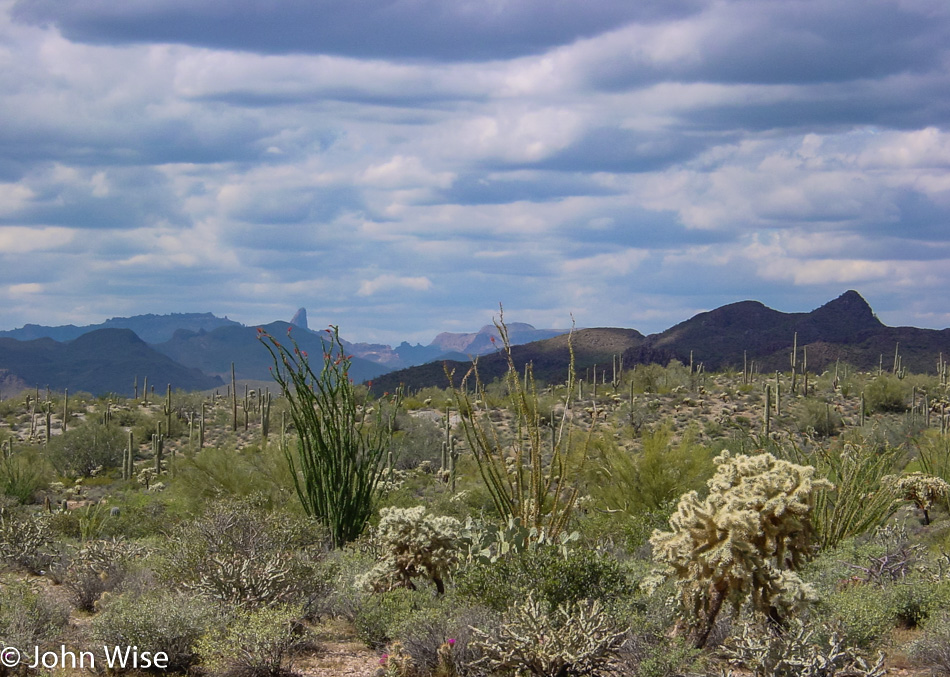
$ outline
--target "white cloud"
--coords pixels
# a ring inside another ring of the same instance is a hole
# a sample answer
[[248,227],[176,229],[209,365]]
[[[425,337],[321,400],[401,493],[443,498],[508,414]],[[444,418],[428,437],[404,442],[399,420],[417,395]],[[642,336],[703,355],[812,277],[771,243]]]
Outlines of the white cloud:
[[432,288],[432,282],[425,276],[407,277],[399,276],[395,275],[385,274],[376,277],[370,280],[363,280],[360,284],[357,294],[363,297],[372,296],[382,292],[386,292],[401,289],[407,289],[413,291],[426,291]]

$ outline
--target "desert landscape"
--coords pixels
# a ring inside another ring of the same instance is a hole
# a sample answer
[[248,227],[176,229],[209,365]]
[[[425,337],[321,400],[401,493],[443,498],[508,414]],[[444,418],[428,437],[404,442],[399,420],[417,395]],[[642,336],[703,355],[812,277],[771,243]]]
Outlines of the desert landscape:
[[[929,373],[902,366],[927,356],[895,346],[870,369],[828,355],[861,355],[853,338],[891,328],[861,326],[873,313],[854,291],[811,313],[775,318],[801,328],[772,352],[785,354],[784,369],[738,342],[710,371],[695,355],[729,343],[714,321],[752,306],[726,307],[649,337],[627,330],[583,330],[513,347],[500,312],[495,350],[471,361],[419,365],[361,385],[348,378],[352,361],[338,335],[289,325],[280,336],[255,328],[257,347],[273,363],[275,379],[256,388],[236,380],[208,391],[155,390],[135,376],[133,397],[32,388],[0,401],[2,595],[0,633],[25,661],[11,672],[54,672],[75,669],[245,675],[724,675],[927,675],[950,669],[947,603],[950,586],[950,454],[949,367],[937,351]],[[686,336],[697,322],[708,332],[690,360],[644,361],[673,335]],[[405,385],[439,368],[442,384]],[[136,654],[117,659],[116,647],[136,647]],[[322,351],[299,348],[316,336]]]

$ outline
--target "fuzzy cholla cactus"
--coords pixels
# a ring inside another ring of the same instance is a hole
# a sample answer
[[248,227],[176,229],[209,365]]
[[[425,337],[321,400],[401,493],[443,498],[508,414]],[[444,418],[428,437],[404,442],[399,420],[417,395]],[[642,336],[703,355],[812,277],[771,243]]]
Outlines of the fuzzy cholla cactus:
[[882,483],[887,486],[904,500],[911,501],[922,511],[925,525],[930,523],[929,510],[938,499],[945,498],[950,492],[950,485],[942,478],[920,472],[914,472],[899,476],[889,475],[882,478]]
[[383,560],[366,575],[363,582],[377,591],[400,587],[416,589],[412,579],[422,576],[432,581],[441,595],[445,592],[444,580],[452,566],[458,561],[460,544],[459,537],[461,526],[459,521],[450,517],[439,517],[428,514],[423,506],[405,509],[392,507],[382,509],[377,535],[384,553]]
[[709,496],[702,500],[695,491],[684,494],[670,520],[672,532],[655,531],[650,540],[654,548],[654,557],[676,579],[682,620],[677,630],[684,631],[688,621],[692,641],[696,647],[703,647],[725,601],[730,599],[737,607],[750,597],[754,609],[766,614],[774,622],[782,622],[782,613],[813,599],[815,593],[792,571],[800,565],[809,547],[810,519],[817,491],[833,487],[827,480],[813,478],[816,469],[777,459],[769,454],[731,456],[728,451],[714,459],[718,470],[708,482]]

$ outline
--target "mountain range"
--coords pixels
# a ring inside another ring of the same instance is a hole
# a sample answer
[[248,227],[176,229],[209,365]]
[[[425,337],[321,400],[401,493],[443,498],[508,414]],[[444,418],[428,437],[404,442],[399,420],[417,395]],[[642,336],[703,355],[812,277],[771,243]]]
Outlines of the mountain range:
[[[639,363],[678,361],[704,365],[708,371],[740,367],[753,361],[760,372],[787,370],[793,341],[797,341],[801,357],[807,349],[809,370],[820,371],[839,360],[861,369],[891,367],[896,350],[908,371],[933,371],[940,353],[950,357],[950,329],[938,330],[884,326],[858,292],[850,291],[808,313],[782,313],[755,301],[742,301],[699,314],[660,333],[646,336],[634,329],[594,328],[576,330],[570,337],[562,330],[537,329],[521,322],[506,325],[518,369],[530,362],[537,378],[544,381],[564,379],[573,349],[576,370],[585,378],[595,366],[605,371],[622,358],[625,369]],[[206,313],[196,314],[146,315],[113,319],[89,327],[31,325],[0,333],[0,393],[4,397],[19,389],[38,387],[131,395],[134,378],[188,390],[216,388],[229,381],[232,361],[239,380],[270,380],[271,355],[258,342],[257,329]],[[353,356],[351,374],[356,381],[373,380],[375,389],[392,390],[400,384],[410,388],[447,385],[446,366],[460,378],[478,355],[481,378],[489,380],[504,373],[506,362],[497,351],[500,341],[497,329],[489,324],[474,333],[441,333],[427,346],[405,343],[395,346],[344,341],[344,349]],[[318,355],[323,351],[322,333],[309,330],[305,309],[299,309],[290,322],[275,322],[260,326],[270,334],[283,338],[289,329],[302,350]]]
[[[148,377],[151,383],[189,390],[213,389],[230,382],[232,362],[236,378],[243,381],[270,381],[273,361],[258,339],[258,327],[276,337],[286,336],[289,328],[302,351],[319,356],[325,350],[324,333],[310,330],[305,309],[300,308],[289,323],[280,321],[251,327],[208,313],[145,315],[110,320],[86,327],[29,325],[0,333],[0,397],[35,387],[86,391],[96,394],[113,393],[131,395],[134,381]],[[469,334],[441,333],[429,346],[402,344],[394,348],[387,345],[342,341],[344,349],[352,356],[350,374],[357,382],[368,381],[392,370],[440,359],[464,359],[491,349],[491,336],[499,336],[493,325]],[[518,324],[512,340],[523,341],[551,337],[562,332],[555,330],[538,330],[530,325]]]
[[[637,331],[605,328],[577,330],[571,338],[578,377],[590,377],[595,366],[606,371],[622,358],[625,369],[641,363],[667,364],[672,360],[703,366],[708,372],[749,365],[761,373],[790,369],[790,354],[797,343],[799,365],[807,352],[808,370],[819,373],[839,361],[862,370],[891,369],[897,352],[902,366],[913,373],[935,372],[939,357],[950,358],[950,329],[939,330],[885,326],[858,292],[852,290],[808,313],[785,313],[772,309],[757,301],[741,301],[699,314],[660,333],[645,336]],[[519,371],[531,362],[536,379],[561,382],[566,376],[569,360],[567,337],[563,336],[513,347],[512,356]],[[469,361],[449,361],[444,364],[419,366],[388,373],[374,381],[374,388],[391,391],[400,385],[410,389],[447,386],[446,369],[459,377],[471,366]],[[486,381],[501,375],[508,368],[503,354],[482,356],[478,362],[481,378]]]

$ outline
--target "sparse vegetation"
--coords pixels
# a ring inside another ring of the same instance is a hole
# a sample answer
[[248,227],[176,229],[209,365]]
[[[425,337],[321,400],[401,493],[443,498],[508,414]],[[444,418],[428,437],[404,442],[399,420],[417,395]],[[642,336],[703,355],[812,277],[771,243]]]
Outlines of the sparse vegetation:
[[172,671],[234,676],[307,674],[347,651],[367,674],[421,677],[612,674],[622,677],[669,677],[687,674],[765,674],[880,675],[885,667],[949,674],[945,612],[950,595],[948,479],[950,436],[941,414],[948,387],[936,376],[867,372],[844,366],[805,378],[799,362],[794,393],[789,372],[762,376],[750,367],[715,372],[682,362],[621,367],[621,359],[582,366],[577,381],[544,365],[545,383],[503,348],[503,371],[488,360],[454,388],[427,387],[401,401],[379,397],[346,379],[346,358],[332,331],[322,361],[271,345],[285,386],[266,414],[262,396],[238,397],[238,427],[228,393],[175,393],[169,411],[166,388],[146,399],[69,395],[69,420],[63,433],[62,395],[50,395],[50,438],[46,438],[46,409],[22,398],[0,402],[0,598],[0,640],[16,646],[124,644],[168,652]]

